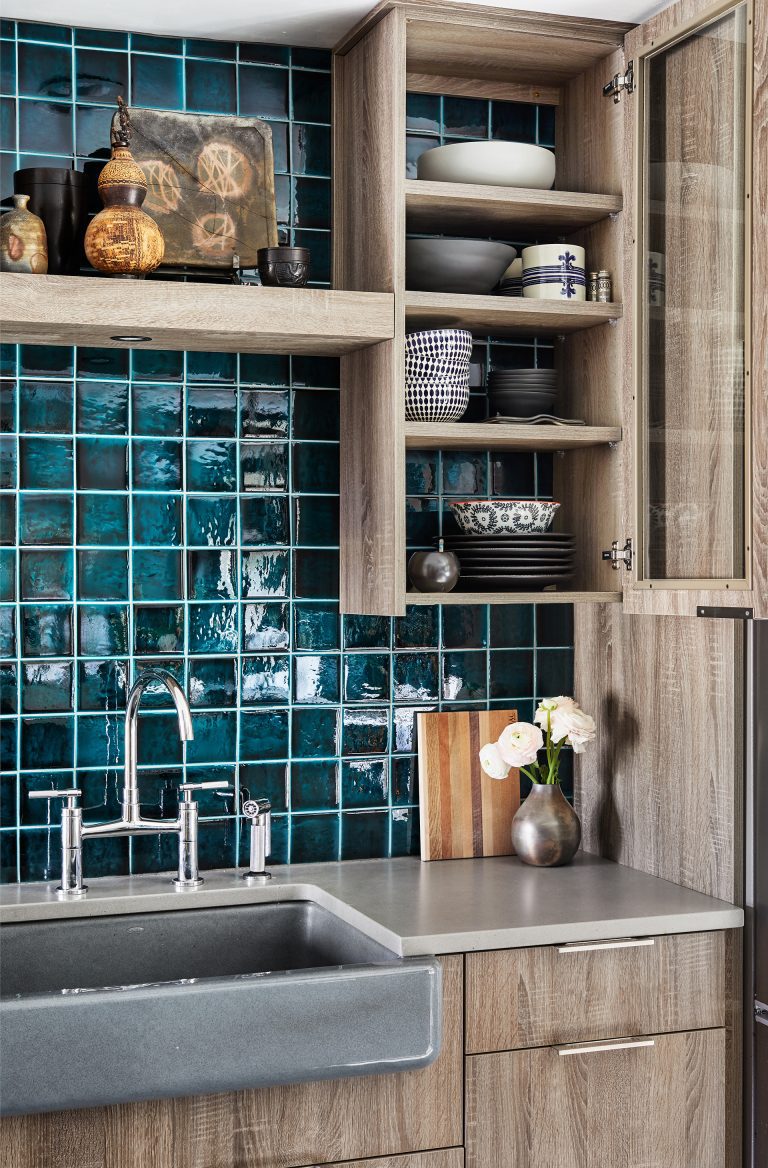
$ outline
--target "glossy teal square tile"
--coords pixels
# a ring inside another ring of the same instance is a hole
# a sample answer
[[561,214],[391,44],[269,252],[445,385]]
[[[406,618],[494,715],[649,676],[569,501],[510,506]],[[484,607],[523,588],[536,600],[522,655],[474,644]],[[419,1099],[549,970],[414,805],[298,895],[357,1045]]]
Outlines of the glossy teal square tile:
[[237,568],[236,555],[233,551],[206,550],[187,553],[188,569],[189,593],[190,599],[199,600],[235,599],[237,594]]
[[339,593],[339,569],[338,554],[330,551],[295,551],[294,556],[294,593],[297,598],[337,598]]
[[130,350],[133,380],[160,382],[182,381],[184,376],[185,356],[183,352],[175,350],[145,350]]
[[22,717],[21,722],[21,769],[29,769],[71,767],[74,761],[74,719],[70,717],[50,717],[42,718]]
[[294,227],[321,228],[327,224],[331,211],[331,184],[329,179],[308,178],[292,178],[291,185],[293,208],[291,222]]
[[180,496],[149,495],[133,495],[132,505],[133,535],[134,543],[140,546],[162,546],[173,547],[182,545],[182,500]]
[[233,711],[212,713],[195,713],[193,722],[195,735],[194,741],[187,744],[187,758],[189,762],[215,762],[234,761],[236,757],[237,725],[237,713]]
[[[100,545],[123,546],[128,545],[128,501],[126,495],[92,494],[79,494],[77,498],[77,542],[82,545]],[[134,527],[136,523],[136,502],[134,502]]]
[[[270,802],[273,813],[287,810],[288,801],[288,766],[284,763],[266,763],[264,764],[247,764],[239,768],[239,783],[241,795],[245,799],[266,799]],[[246,845],[243,854],[245,858],[248,854],[249,841],[246,837]],[[242,822],[249,833],[250,821],[246,819]],[[285,854],[282,862],[286,862],[287,854]],[[274,830],[275,819],[273,818],[272,825]]]
[[16,46],[13,42],[2,40],[0,44],[0,89],[5,93],[15,94],[17,90]]
[[[134,659],[133,664],[134,679],[138,679],[144,673],[158,668],[166,670],[171,673],[182,687],[186,687],[186,672],[184,660],[177,657],[164,657],[148,657],[143,659]],[[151,680],[145,691],[141,705],[142,710],[147,709],[163,709],[174,710],[173,701],[165,686],[157,681]]]
[[452,450],[443,452],[442,461],[442,489],[444,494],[465,497],[480,495],[487,495],[487,457],[486,453],[476,454]]
[[45,713],[53,711],[71,711],[73,707],[73,667],[71,662],[46,662],[22,665],[21,708],[24,713]]
[[[24,437],[19,439],[20,465],[20,484],[22,488],[35,489],[71,489],[73,485],[73,444],[71,440],[60,438]],[[15,486],[15,482],[8,485]]]
[[[484,605],[471,605],[463,606],[446,605],[442,611],[443,635],[443,645],[447,648],[485,648],[488,643],[488,607]],[[499,611],[495,605],[493,611]]]
[[538,646],[555,647],[563,647],[572,645],[574,637],[573,618],[573,607],[569,605],[542,605],[536,607],[536,642]]
[[0,602],[13,602],[16,598],[17,553],[15,549],[5,548],[0,550]]
[[16,613],[14,607],[3,605],[0,608],[0,658],[15,657],[17,645],[16,638]]
[[191,604],[188,609],[188,652],[193,653],[236,653],[238,644],[238,623],[237,604]]
[[20,553],[21,559],[21,599],[26,600],[73,600],[74,577],[73,562],[73,554],[70,550],[64,551],[45,550],[41,551],[24,550]]
[[262,67],[255,65],[246,64],[240,66],[238,71],[239,113],[244,116],[255,116],[270,119],[287,119],[289,115],[289,70]]
[[75,54],[75,72],[76,96],[79,101],[114,103],[118,96],[124,97],[128,90],[128,59],[125,53],[112,52],[78,48]]
[[75,109],[75,151],[79,157],[108,157],[108,144],[110,140],[111,121],[114,111],[113,106],[77,105]]
[[186,377],[188,382],[215,382],[235,384],[237,380],[238,362],[238,356],[233,353],[227,353],[193,351],[186,353]]
[[331,82],[329,73],[292,71],[291,76],[293,116],[297,121],[331,123]]
[[[431,548],[440,533],[440,513],[438,500],[406,497],[406,539],[408,548]],[[443,531],[445,532],[447,526],[444,522]],[[453,529],[458,531],[454,522]]]
[[250,551],[242,553],[242,575],[241,594],[244,599],[279,597],[288,595],[290,567],[290,552],[277,551]]
[[17,442],[15,438],[0,437],[0,489],[7,490],[15,490],[17,486]]
[[71,434],[73,425],[73,406],[74,390],[72,382],[36,382],[23,380],[19,384],[19,430],[24,433],[57,434]]
[[190,703],[193,708],[215,707],[216,708],[236,706],[238,680],[235,660],[228,658],[192,658],[189,664],[189,695]]
[[19,148],[26,153],[33,155],[71,155],[73,151],[73,130],[70,104],[21,99],[18,104],[19,134]]
[[289,630],[290,618],[288,604],[279,602],[242,604],[241,620],[242,636],[242,651],[247,652],[288,649],[290,645],[290,634]]
[[128,651],[128,607],[116,605],[79,605],[78,610],[78,651],[80,655],[88,657],[111,657],[125,655]]
[[294,123],[292,127],[291,162],[292,172],[298,174],[331,177],[331,141],[330,126],[308,125]]
[[198,440],[187,444],[187,490],[223,494],[237,491],[237,444],[233,441]]
[[520,646],[528,647],[534,645],[534,608],[530,605],[501,605],[490,607],[490,643],[492,648],[502,648]]
[[192,437],[235,437],[237,425],[237,394],[234,388],[201,386],[189,388],[187,399],[187,436]]
[[429,495],[437,492],[437,456],[435,452],[427,451],[407,450],[406,455],[406,491],[408,495]]
[[536,696],[541,698],[558,694],[573,694],[573,650],[569,648],[560,649],[540,649],[536,657],[537,672],[536,679]]
[[117,438],[77,438],[77,485],[80,490],[123,491],[127,489],[128,445],[125,440]]
[[74,34],[75,45],[82,45],[91,47],[121,49],[128,49],[128,33],[98,29],[75,29]]
[[51,604],[43,606],[26,605],[21,608],[22,638],[22,654],[27,657],[59,657],[72,655],[72,611],[69,606]]
[[130,354],[128,350],[118,349],[94,348],[76,348],[76,378],[91,377],[102,379],[122,379],[128,377],[130,361]]
[[79,663],[78,676],[78,709],[86,711],[101,711],[118,710],[124,708],[127,690],[128,670],[128,662],[115,660],[97,661],[86,660]]
[[240,541],[243,546],[290,544],[290,528],[287,497],[283,495],[256,495],[240,499]]
[[389,700],[390,693],[390,658],[388,654],[366,652],[344,654],[344,700],[353,702],[362,701]]
[[183,447],[181,442],[149,439],[137,439],[132,442],[132,484],[134,489],[151,491],[180,490],[182,486],[182,465]]
[[294,699],[297,703],[318,704],[337,703],[340,699],[339,669],[340,663],[337,655],[312,655],[298,654],[293,657],[294,683]]
[[35,494],[22,493],[19,497],[19,508],[20,542],[24,545],[44,545],[71,544],[73,540],[73,499],[71,495]]
[[[13,434],[18,427],[17,414],[17,383],[13,380],[3,378],[0,382],[0,433]],[[16,348],[13,346],[8,346],[0,345],[0,349]],[[2,367],[2,357],[0,357],[0,367]],[[15,366],[15,354],[14,356],[14,368]]]
[[292,715],[291,748],[293,757],[310,759],[323,756],[335,756],[339,749],[339,708],[295,708]]
[[346,760],[342,765],[342,802],[344,808],[356,808],[386,806],[388,801],[388,760],[384,759]]
[[134,652],[138,654],[159,653],[178,653],[183,651],[184,643],[184,610],[177,606],[137,606],[134,611]]
[[489,137],[489,104],[486,100],[447,96],[443,98],[443,131],[446,136],[461,138],[476,138],[483,139]]
[[14,772],[18,768],[17,723],[16,718],[2,718],[0,722],[0,772]]
[[237,112],[237,87],[235,66],[231,63],[187,59],[185,63],[185,79],[186,107],[190,112],[233,114]]
[[[205,498],[189,497],[187,501],[187,544],[193,547],[209,547],[232,546],[236,543],[237,533],[237,501],[233,498]],[[181,543],[180,534],[178,539],[170,542]]]
[[[17,668],[15,663],[5,663],[0,666],[0,715],[14,714],[18,713],[18,696],[17,692],[18,684]],[[0,823],[0,827],[10,825]]]
[[183,568],[181,552],[169,550],[146,550],[134,549],[132,559],[133,600],[150,601],[176,601],[184,598]]
[[347,811],[342,814],[341,841],[341,859],[345,860],[374,858],[388,855],[389,847],[389,813],[384,811]]
[[416,757],[396,757],[392,759],[390,772],[391,800],[393,805],[402,806],[414,804],[418,801],[418,769]]
[[430,647],[439,643],[439,610],[437,606],[419,606],[411,605],[406,607],[406,616],[395,618],[394,623],[394,648],[411,648]]
[[291,358],[291,378],[294,389],[300,387],[305,388],[340,388],[340,364],[338,358],[296,355]]
[[486,652],[468,650],[464,651],[445,652],[442,656],[442,697],[444,701],[485,700],[488,696],[488,662]]
[[310,264],[309,281],[310,285],[322,284],[326,286],[331,286],[331,232],[326,230],[295,227],[293,231],[294,245],[310,248]]
[[491,494],[502,497],[523,498],[536,497],[536,455],[524,452],[493,455],[491,459]]
[[246,492],[253,491],[267,491],[284,490],[287,479],[287,448],[285,444],[272,442],[268,443],[243,442],[240,449],[241,471],[241,489]]
[[533,693],[534,654],[532,650],[510,650],[491,651],[490,658],[490,697],[497,698],[524,696]]
[[336,391],[313,390],[295,390],[293,394],[293,437],[302,440],[339,441],[339,395]]
[[339,547],[339,496],[303,496],[294,500],[294,545],[301,547]]
[[241,384],[267,387],[276,386],[289,386],[291,382],[291,360],[288,356],[269,354],[240,354],[240,376]]
[[294,648],[299,649],[312,650],[337,649],[340,645],[340,621],[338,604],[295,603],[293,607],[294,625]]
[[391,812],[391,842],[390,853],[391,857],[406,856],[418,856],[420,852],[420,835],[419,812],[417,807],[409,809],[399,807]]
[[382,617],[362,615],[344,615],[344,647],[352,649],[365,648],[378,648],[389,649],[391,641],[391,619],[387,617]]
[[318,49],[296,46],[291,49],[291,61],[294,66],[322,70],[330,71],[332,60],[331,51],[324,49]]
[[285,390],[246,390],[241,390],[240,403],[240,433],[242,438],[275,437],[286,437],[289,432],[289,392]]
[[286,704],[290,697],[290,659],[287,654],[271,655],[264,654],[245,657],[241,661],[240,700],[242,706],[273,704]]
[[77,766],[82,767],[118,767],[124,762],[123,719],[119,714],[102,714],[96,715],[82,715],[78,718],[77,741]]
[[339,807],[339,789],[338,766],[335,762],[325,761],[303,761],[291,765],[291,810],[300,812],[333,810]]
[[129,596],[128,573],[128,555],[127,551],[102,550],[78,551],[77,557],[78,579],[78,599],[83,600],[127,600]]
[[289,752],[289,715],[287,710],[262,709],[247,711],[240,714],[239,730],[240,756],[242,760],[261,760],[287,759]]
[[342,752],[345,756],[352,755],[384,754],[388,751],[389,737],[389,708],[353,708],[344,708],[343,715],[343,729]]
[[68,48],[51,46],[33,45],[22,41],[18,47],[18,93],[33,97],[71,97],[71,54]]
[[308,813],[291,815],[291,858],[293,863],[332,861],[339,860],[340,832],[340,818],[337,813],[317,814]]
[[151,437],[179,437],[183,432],[182,387],[174,384],[162,385],[143,385],[133,385],[131,408],[133,434]]
[[533,143],[536,143],[537,117],[537,107],[531,104],[497,101],[493,101],[492,106],[491,129],[491,136],[496,139]]
[[147,52],[168,55],[183,55],[184,49],[184,40],[180,37],[160,36],[136,33],[131,33],[131,50],[139,52]]
[[128,432],[128,384],[119,382],[104,382],[83,380],[78,382],[76,397],[76,417],[77,431],[82,434],[106,434],[123,435]]
[[293,453],[293,490],[303,493],[339,493],[339,453],[337,445],[308,442],[304,442],[295,447]]
[[406,99],[406,129],[421,132],[439,133],[441,122],[441,99],[439,95],[412,93],[408,93]]
[[396,653],[393,658],[393,699],[398,702],[427,702],[437,699],[439,690],[438,675],[438,661],[436,653]]
[[16,544],[16,496],[9,493],[0,493],[0,545],[7,546]]
[[157,109],[177,109],[183,104],[183,59],[168,56],[150,55],[133,52],[131,56],[131,102],[134,106]]

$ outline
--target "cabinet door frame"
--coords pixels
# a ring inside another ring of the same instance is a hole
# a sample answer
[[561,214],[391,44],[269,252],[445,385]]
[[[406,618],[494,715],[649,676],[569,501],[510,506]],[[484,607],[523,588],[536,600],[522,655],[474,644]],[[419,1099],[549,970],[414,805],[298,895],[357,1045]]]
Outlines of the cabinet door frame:
[[[768,89],[754,58],[761,39],[768,37],[768,19],[763,6],[746,0],[681,0],[631,31],[625,39],[625,63],[633,62],[635,91],[623,97],[626,141],[632,145],[625,155],[624,193],[627,211],[625,227],[625,313],[630,341],[627,346],[624,381],[625,434],[629,435],[624,495],[625,513],[620,543],[630,536],[633,544],[633,564],[630,572],[621,567],[624,611],[629,613],[696,616],[700,607],[752,610],[753,617],[768,616],[768,375],[764,372],[768,343],[763,317],[767,314],[764,283],[768,276],[768,247],[750,213],[754,197],[764,195],[761,167],[768,168],[768,154],[761,144],[759,130],[768,117]],[[643,577],[644,535],[642,524],[643,364],[642,298],[644,290],[644,244],[641,172],[643,145],[642,109],[645,67],[649,58],[744,4],[746,8],[747,46],[745,109],[745,277],[745,398],[744,477],[745,571],[743,577],[730,579],[657,579]]]

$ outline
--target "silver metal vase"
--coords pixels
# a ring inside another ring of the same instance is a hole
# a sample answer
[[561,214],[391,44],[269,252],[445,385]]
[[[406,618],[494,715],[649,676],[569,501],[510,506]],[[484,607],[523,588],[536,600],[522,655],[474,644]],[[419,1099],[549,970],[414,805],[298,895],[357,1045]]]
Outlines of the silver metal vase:
[[536,866],[560,866],[570,863],[578,849],[581,837],[581,825],[578,816],[563,795],[559,784],[533,784],[531,791],[514,817],[511,830],[513,847],[519,858],[525,863]]

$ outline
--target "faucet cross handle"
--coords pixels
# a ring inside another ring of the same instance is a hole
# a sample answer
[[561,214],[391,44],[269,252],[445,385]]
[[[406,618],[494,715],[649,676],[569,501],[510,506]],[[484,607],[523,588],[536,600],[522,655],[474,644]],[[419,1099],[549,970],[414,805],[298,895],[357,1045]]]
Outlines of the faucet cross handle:
[[77,802],[83,793],[79,788],[59,789],[29,791],[29,799],[45,799],[49,801],[58,798],[65,800],[61,815],[61,882],[57,889],[57,894],[60,898],[82,896],[87,890],[82,881],[82,812]]
[[251,819],[250,834],[250,868],[242,877],[248,883],[264,883],[272,877],[266,869],[266,859],[271,853],[271,803],[267,799],[249,799],[243,801],[243,814]]

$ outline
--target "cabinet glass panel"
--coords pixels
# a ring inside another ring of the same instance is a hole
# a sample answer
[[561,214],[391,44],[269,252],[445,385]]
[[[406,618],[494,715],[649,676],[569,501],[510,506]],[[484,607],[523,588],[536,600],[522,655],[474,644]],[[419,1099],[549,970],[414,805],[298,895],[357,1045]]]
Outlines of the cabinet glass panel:
[[640,189],[641,255],[645,257],[640,287],[640,457],[639,526],[642,543],[639,568],[641,579],[668,582],[744,580],[746,572],[745,325],[745,229],[747,14],[742,4],[642,59],[642,101]]

